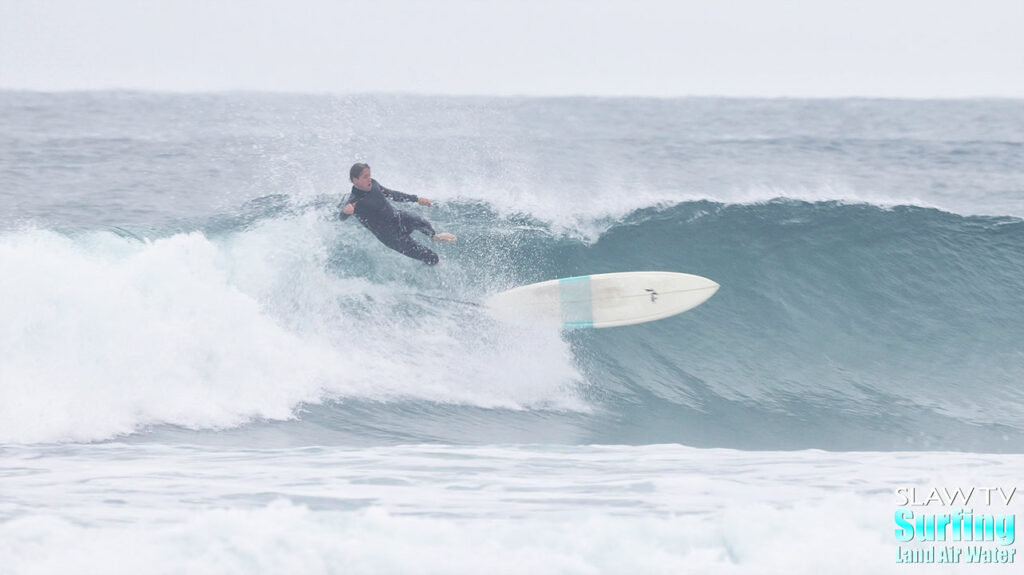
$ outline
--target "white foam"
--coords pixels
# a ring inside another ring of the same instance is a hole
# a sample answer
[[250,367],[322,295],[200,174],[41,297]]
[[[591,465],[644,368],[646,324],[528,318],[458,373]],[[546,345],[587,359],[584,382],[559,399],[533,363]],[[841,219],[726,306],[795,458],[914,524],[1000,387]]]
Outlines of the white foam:
[[[141,242],[102,232],[73,239],[50,231],[28,230],[0,235],[0,341],[0,442],[88,441],[107,438],[161,423],[197,428],[225,428],[262,418],[289,419],[297,405],[329,398],[366,397],[377,399],[412,398],[495,407],[578,404],[569,386],[578,379],[566,343],[555,333],[522,340],[481,325],[476,336],[456,319],[439,315],[422,324],[396,314],[390,306],[402,302],[396,293],[388,300],[389,287],[334,276],[327,268],[325,243],[332,227],[319,224],[316,213],[303,218],[278,220],[216,240],[196,232]],[[372,294],[379,299],[375,313],[354,314],[340,300]],[[503,369],[496,377],[487,377],[496,365]]]
[[899,567],[891,562],[894,546],[885,540],[883,522],[870,514],[877,509],[853,506],[857,501],[783,509],[758,506],[717,516],[695,515],[632,517],[600,513],[518,519],[452,519],[395,515],[379,508],[351,513],[319,512],[281,500],[260,509],[218,509],[199,512],[183,522],[169,525],[86,527],[48,516],[21,517],[0,526],[0,560],[13,573],[218,573],[534,573],[538,574],[647,573],[897,573]]
[[[897,489],[1015,487],[1024,463],[1021,455],[906,452],[887,453],[765,452],[689,448],[676,445],[624,446],[400,446],[359,449],[328,447],[275,450],[210,448],[154,444],[6,447],[0,468],[17,499],[0,500],[0,564],[12,573],[144,573],[339,572],[480,573],[902,573],[909,567],[896,563],[893,513],[903,506]],[[977,492],[975,510],[986,513],[1014,513],[1020,504],[986,503]]]
[[285,418],[296,403],[319,399],[324,369],[309,367],[329,364],[330,350],[300,340],[263,313],[258,302],[232,286],[216,263],[218,249],[200,233],[184,234],[143,244],[101,234],[76,242],[50,232],[34,231],[6,237],[0,247],[0,267],[8,271],[0,288],[0,300],[6,320],[0,327],[3,352],[0,358],[0,440],[20,442],[99,439],[156,423],[212,427],[234,426],[254,417]]

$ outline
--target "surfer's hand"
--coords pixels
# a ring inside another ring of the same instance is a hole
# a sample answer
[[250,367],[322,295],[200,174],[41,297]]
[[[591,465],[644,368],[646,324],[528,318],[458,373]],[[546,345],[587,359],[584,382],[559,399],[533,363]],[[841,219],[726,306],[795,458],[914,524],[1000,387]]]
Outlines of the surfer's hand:
[[347,215],[352,215],[354,212],[354,204],[350,203],[345,205],[343,209],[343,213]]
[[426,206],[431,206],[432,204],[431,200],[428,199],[423,197],[418,197],[417,201],[419,205]]

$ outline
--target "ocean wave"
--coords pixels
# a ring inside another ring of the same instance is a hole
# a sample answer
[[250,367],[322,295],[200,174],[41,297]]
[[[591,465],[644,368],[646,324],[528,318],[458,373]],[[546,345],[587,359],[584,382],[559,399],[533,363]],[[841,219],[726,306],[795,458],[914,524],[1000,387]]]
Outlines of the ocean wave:
[[[322,199],[293,206],[276,200],[199,226],[204,232],[174,233],[150,240],[133,233],[24,231],[0,235],[2,309],[0,373],[0,440],[19,442],[97,440],[147,429],[248,429],[264,425],[308,439],[319,432],[343,442],[445,441],[455,443],[522,438],[559,442],[636,443],[664,442],[747,448],[918,449],[1024,450],[1017,383],[1024,375],[1024,297],[1018,288],[1024,280],[1024,221],[1005,217],[967,217],[921,207],[780,200],[745,205],[698,201],[639,209],[614,219],[593,239],[524,214],[505,214],[484,203],[455,201],[437,207],[430,217],[461,235],[459,244],[439,246],[445,264],[435,269],[392,253],[357,224],[336,222],[333,202]],[[560,277],[632,270],[680,271],[709,277],[723,286],[712,300],[683,316],[627,328],[570,333],[497,323],[471,303],[508,287]]]

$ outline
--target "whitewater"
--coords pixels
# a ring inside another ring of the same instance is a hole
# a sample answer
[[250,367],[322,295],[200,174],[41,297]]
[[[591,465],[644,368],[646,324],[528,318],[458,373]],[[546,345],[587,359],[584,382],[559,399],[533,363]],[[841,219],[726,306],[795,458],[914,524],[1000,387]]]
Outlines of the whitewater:
[[[1024,504],[1024,219],[1024,104],[1013,99],[960,101],[527,98],[0,92],[0,565],[14,573],[412,572],[417,573],[720,573],[901,572],[892,514],[901,508],[897,489],[1020,487],[1020,498],[974,507],[978,513],[1016,513]],[[664,270],[705,275],[723,286],[711,300],[682,316],[625,328],[570,332],[499,322],[474,304],[503,289],[558,277],[635,270]],[[409,207],[461,241],[435,247],[445,262],[434,269],[390,251],[355,222],[337,220],[350,164],[365,160],[384,186],[434,199],[434,207]],[[942,572],[972,572],[978,565],[929,566]]]

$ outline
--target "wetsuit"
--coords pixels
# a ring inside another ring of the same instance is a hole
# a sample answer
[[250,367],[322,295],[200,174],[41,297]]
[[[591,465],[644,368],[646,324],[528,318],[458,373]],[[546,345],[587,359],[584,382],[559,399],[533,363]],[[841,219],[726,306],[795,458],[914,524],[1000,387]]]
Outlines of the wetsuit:
[[[407,211],[395,209],[388,200],[411,202],[418,202],[418,196],[406,194],[385,188],[374,179],[370,191],[363,191],[353,186],[351,192],[341,204],[342,208],[349,203],[354,204],[354,216],[386,246],[407,256],[424,262],[430,265],[438,264],[439,258],[436,253],[410,238],[412,231],[418,230],[430,237],[436,235],[433,227],[422,217]],[[350,216],[342,211],[339,216],[342,221]]]

